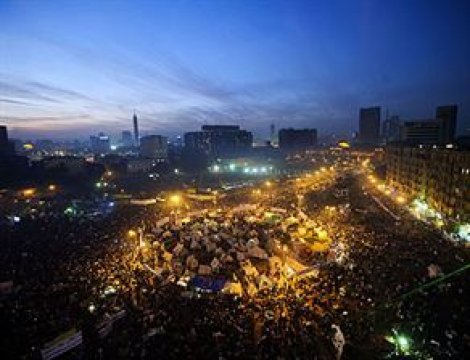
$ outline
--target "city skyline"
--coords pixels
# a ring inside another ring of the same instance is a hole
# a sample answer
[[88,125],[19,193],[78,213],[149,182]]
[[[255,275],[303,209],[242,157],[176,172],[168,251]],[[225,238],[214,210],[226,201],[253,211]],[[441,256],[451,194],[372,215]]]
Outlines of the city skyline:
[[153,132],[168,136],[199,129],[202,124],[238,124],[258,135],[268,136],[270,123],[275,123],[278,129],[291,126],[317,128],[320,133],[350,133],[358,130],[359,108],[377,106],[402,119],[431,118],[437,106],[456,103],[459,107],[457,134],[468,134],[470,115],[470,75],[466,68],[470,58],[470,43],[462,35],[470,33],[470,26],[466,20],[470,12],[470,6],[462,2],[446,3],[413,1],[391,4],[368,2],[330,2],[326,5],[312,2],[163,2],[77,2],[53,1],[46,3],[19,1],[1,1],[0,6],[0,52],[7,55],[0,57],[0,123],[8,125],[11,137],[34,138],[85,138],[100,131],[115,134],[132,129],[132,112],[136,109],[143,134]]

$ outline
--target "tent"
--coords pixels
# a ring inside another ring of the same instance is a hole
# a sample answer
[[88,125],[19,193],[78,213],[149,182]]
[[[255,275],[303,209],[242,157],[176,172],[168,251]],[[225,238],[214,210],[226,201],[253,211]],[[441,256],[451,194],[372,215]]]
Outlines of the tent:
[[222,277],[216,278],[209,277],[205,276],[194,276],[189,282],[189,286],[191,286],[199,289],[206,290],[213,292],[217,292],[221,291],[224,287],[226,282],[226,279]]

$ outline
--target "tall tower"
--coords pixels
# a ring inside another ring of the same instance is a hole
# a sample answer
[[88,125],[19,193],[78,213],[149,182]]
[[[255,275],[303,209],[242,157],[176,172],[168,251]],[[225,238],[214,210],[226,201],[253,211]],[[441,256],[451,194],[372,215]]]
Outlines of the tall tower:
[[138,121],[137,116],[134,110],[133,120],[134,134],[134,142],[135,146],[139,147],[139,136]]

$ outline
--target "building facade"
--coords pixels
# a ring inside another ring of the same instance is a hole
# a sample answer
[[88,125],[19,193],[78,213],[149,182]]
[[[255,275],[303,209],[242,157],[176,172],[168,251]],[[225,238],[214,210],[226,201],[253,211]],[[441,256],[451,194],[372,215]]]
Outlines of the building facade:
[[435,120],[419,120],[415,121],[406,121],[404,124],[404,138],[405,142],[417,144],[428,144],[432,145],[441,143],[441,126],[439,122]]
[[403,126],[398,116],[391,116],[384,121],[382,128],[382,137],[386,144],[396,141],[401,141],[403,137]]
[[387,181],[390,186],[407,195],[410,199],[415,198],[423,199],[433,208],[446,217],[459,221],[470,221],[470,152],[453,149],[397,144],[386,146]]
[[7,156],[14,155],[15,153],[14,145],[15,144],[10,141],[9,142],[7,127],[5,126],[0,126],[0,156]]
[[121,140],[121,146],[126,147],[132,147],[133,145],[133,140],[131,131],[122,131]]
[[185,147],[191,150],[204,153],[209,156],[216,157],[234,157],[246,154],[251,150],[253,142],[253,136],[251,132],[242,129],[238,126],[232,125],[203,125],[200,131],[186,133],[184,139]]
[[376,145],[380,142],[381,107],[372,107],[368,108],[360,108],[359,129],[359,143],[367,145]]
[[90,138],[91,148],[94,154],[105,154],[109,152],[110,150],[110,138],[103,133],[99,133],[98,136],[91,136]]
[[150,136],[145,136],[140,139],[140,155],[143,157],[165,161],[167,160],[168,156],[167,138],[163,136],[157,135],[148,135]]
[[289,128],[279,130],[278,138],[279,144],[279,148],[284,151],[297,150],[305,150],[313,148],[317,145],[317,129],[297,129]]
[[457,117],[457,112],[458,108],[457,105],[447,105],[443,106],[436,107],[436,120],[440,123],[441,127],[440,140],[442,144],[450,144],[454,142],[455,138],[456,127]]

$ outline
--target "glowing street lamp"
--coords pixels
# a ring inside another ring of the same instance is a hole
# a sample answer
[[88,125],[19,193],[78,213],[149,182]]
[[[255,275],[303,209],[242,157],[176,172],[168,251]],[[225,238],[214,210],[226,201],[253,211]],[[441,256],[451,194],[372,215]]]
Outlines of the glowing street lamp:
[[269,181],[266,181],[265,184],[267,187],[271,187],[272,185],[273,184]]
[[169,199],[172,205],[177,206],[179,206],[181,203],[181,196],[177,194],[172,194],[174,195],[171,195]]
[[411,346],[411,342],[409,338],[404,335],[400,334],[394,329],[392,329],[393,336],[385,336],[386,340],[395,345],[395,350],[397,354],[402,355],[408,355],[410,354]]
[[22,193],[25,197],[29,197],[34,195],[36,191],[36,189],[32,188],[27,188],[29,189],[24,189],[22,192]]
[[128,231],[128,236],[132,238],[137,236],[137,232],[136,231],[131,229],[131,230]]
[[407,201],[406,200],[403,196],[399,195],[396,199],[399,204],[403,204]]
[[410,346],[409,340],[404,336],[402,335],[398,335],[396,341],[397,339],[397,345],[400,351],[400,352],[405,353],[405,354],[409,352]]
[[261,190],[260,189],[256,189],[252,191],[253,195],[259,195],[257,196],[261,195]]
[[56,189],[56,185],[52,184],[48,186],[48,190],[51,191],[57,190]]

